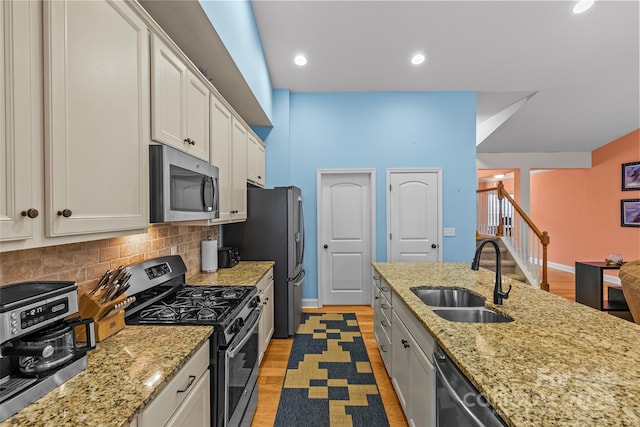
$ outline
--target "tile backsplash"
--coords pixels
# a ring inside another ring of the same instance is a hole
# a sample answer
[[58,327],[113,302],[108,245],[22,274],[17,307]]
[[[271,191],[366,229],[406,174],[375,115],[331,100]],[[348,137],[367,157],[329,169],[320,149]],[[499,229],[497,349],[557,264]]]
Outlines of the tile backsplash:
[[172,247],[176,247],[191,274],[199,272],[201,267],[201,241],[210,237],[219,241],[219,226],[190,226],[162,224],[154,224],[149,227],[147,233],[94,241],[0,253],[0,285],[24,281],[51,280],[62,280],[75,281],[79,288],[79,295],[91,289],[96,285],[100,277],[109,269],[114,269],[121,265],[129,265],[160,256],[170,255]]

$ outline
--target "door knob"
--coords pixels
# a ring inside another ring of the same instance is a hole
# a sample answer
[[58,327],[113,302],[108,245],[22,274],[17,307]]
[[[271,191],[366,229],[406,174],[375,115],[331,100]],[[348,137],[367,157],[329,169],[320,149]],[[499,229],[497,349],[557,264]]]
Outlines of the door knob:
[[328,248],[328,245],[326,244],[325,243],[323,247],[325,248],[323,249],[326,249]]
[[431,245],[432,246],[430,247],[434,249],[438,247],[438,245],[434,243]]

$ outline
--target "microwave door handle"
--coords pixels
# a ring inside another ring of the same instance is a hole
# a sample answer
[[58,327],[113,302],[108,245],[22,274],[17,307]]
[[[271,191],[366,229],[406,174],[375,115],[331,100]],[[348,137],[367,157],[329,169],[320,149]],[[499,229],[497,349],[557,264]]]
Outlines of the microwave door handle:
[[[201,187],[201,191],[202,205],[205,211],[209,212],[213,210],[213,206],[208,202],[207,197],[207,190],[206,192],[207,186],[207,182],[210,181],[213,183],[213,178],[211,177],[204,177],[202,178]],[[212,187],[213,189],[213,184]]]

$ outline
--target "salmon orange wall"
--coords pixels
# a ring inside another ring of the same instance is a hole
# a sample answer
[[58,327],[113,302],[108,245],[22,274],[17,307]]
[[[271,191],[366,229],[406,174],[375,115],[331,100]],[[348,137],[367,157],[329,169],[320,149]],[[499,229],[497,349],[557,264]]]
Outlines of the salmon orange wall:
[[573,267],[576,261],[603,261],[610,253],[620,253],[625,260],[640,259],[640,228],[620,226],[620,199],[640,199],[640,191],[621,191],[621,164],[640,160],[640,128],[592,152],[592,169],[577,169],[557,170],[531,175],[531,217],[541,230],[548,231],[551,240],[548,251],[548,258],[551,262]]

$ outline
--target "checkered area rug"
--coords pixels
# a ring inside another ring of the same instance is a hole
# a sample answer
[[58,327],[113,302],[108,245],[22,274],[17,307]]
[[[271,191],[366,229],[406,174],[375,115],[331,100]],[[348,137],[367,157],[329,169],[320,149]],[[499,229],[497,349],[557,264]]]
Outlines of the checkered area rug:
[[311,427],[346,427],[350,426],[363,427],[385,427],[389,425],[356,318],[355,313],[303,313],[302,322],[295,336],[288,363],[287,370],[275,422],[276,427],[306,426]]

